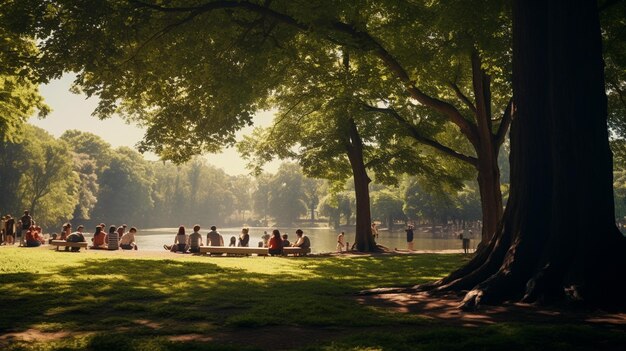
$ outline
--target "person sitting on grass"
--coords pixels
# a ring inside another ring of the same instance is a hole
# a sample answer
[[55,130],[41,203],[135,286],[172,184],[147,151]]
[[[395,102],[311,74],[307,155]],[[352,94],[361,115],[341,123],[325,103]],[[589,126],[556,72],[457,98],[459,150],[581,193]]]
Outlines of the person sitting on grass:
[[[66,241],[69,242],[84,242],[86,241],[84,236],[82,232],[84,228],[82,224],[77,227],[77,231],[72,233],[67,236]],[[73,252],[78,252],[80,251],[80,247],[72,247],[71,250]],[[66,251],[70,248],[66,246]]]
[[177,252],[186,253],[188,249],[188,245],[187,244],[188,238],[185,232],[185,227],[182,225],[180,225],[177,234],[175,238],[174,244],[171,246],[164,245],[164,248],[172,252]]
[[273,256],[276,255],[282,255],[283,253],[283,248],[281,235],[278,229],[274,229],[272,232],[272,235],[268,242],[268,253]]
[[290,241],[288,239],[288,234],[283,234],[282,237],[282,246],[285,247],[290,247],[291,245]]
[[202,236],[199,232],[201,228],[200,226],[196,224],[193,228],[194,232],[190,234],[188,240],[189,240],[188,245],[189,243],[189,251],[192,253],[199,253],[200,251],[200,246],[202,246],[203,245]]
[[103,226],[97,226],[95,230],[94,237],[91,239],[93,244],[90,248],[93,249],[106,249],[106,235],[103,230]]
[[124,250],[138,250],[138,247],[135,242],[135,234],[138,230],[134,227],[130,227],[132,228],[127,232],[123,234],[120,240],[120,247]]
[[296,247],[298,247],[304,249],[309,249],[311,245],[310,240],[306,235],[304,235],[302,230],[297,228],[296,233],[297,237],[297,241],[291,246]]
[[[109,227],[109,232],[106,237],[107,249],[110,250],[118,250],[119,248],[119,234],[114,225],[113,225]],[[122,231],[123,231],[123,227],[120,227]]]
[[29,247],[38,247],[45,243],[45,241],[35,226],[31,226],[26,232],[25,236],[26,246]]

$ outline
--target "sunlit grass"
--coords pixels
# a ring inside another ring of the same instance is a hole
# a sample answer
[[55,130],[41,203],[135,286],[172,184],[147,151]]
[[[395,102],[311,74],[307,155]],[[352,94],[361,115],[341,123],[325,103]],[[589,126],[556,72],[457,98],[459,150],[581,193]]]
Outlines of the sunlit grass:
[[[449,349],[458,342],[470,349],[497,349],[501,339],[512,338],[527,345],[543,335],[545,328],[534,329],[516,325],[484,328],[451,330],[420,316],[391,312],[384,308],[359,305],[353,298],[353,294],[363,289],[385,286],[405,286],[440,278],[467,260],[463,255],[413,255],[358,257],[306,257],[302,258],[258,257],[221,258],[172,255],[171,260],[87,251],[76,254],[42,249],[31,250],[6,247],[0,251],[0,293],[2,305],[0,316],[0,334],[34,329],[43,332],[73,331],[72,337],[41,342],[11,342],[7,350],[76,350],[81,349],[104,350],[187,350],[204,349],[225,350],[242,348],[197,342],[172,342],[168,338],[176,335],[245,332],[251,328],[321,328],[347,331],[339,340],[311,345],[312,349],[339,350]],[[557,328],[564,335],[552,334],[566,337],[577,333]],[[375,331],[362,334],[362,328]]]

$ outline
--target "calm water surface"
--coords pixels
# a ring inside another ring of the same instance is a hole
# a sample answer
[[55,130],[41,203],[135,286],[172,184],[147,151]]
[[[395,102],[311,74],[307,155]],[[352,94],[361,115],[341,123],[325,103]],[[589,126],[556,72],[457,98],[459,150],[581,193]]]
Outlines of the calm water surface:
[[[140,250],[164,250],[163,245],[173,243],[178,228],[153,228],[151,229],[140,229],[136,235],[136,241]],[[303,232],[311,239],[313,253],[330,252],[336,251],[336,238],[339,232],[329,228],[303,228]],[[416,232],[414,240],[414,250],[450,250],[461,249],[461,241],[453,238],[432,238],[432,234]],[[399,230],[393,232],[381,231],[376,242],[391,249],[406,249],[407,245],[405,232]],[[269,233],[275,228],[250,227],[250,246],[257,246],[265,230]],[[231,236],[238,237],[241,231],[241,227],[218,228],[224,239],[227,246]],[[292,243],[296,240],[295,228],[278,228],[282,234],[288,234],[289,238]],[[354,238],[354,229],[345,232],[345,240],[352,245]],[[203,236],[203,241],[206,245],[206,234],[209,230],[203,228],[200,232]],[[472,239],[470,247],[475,248],[477,239]]]

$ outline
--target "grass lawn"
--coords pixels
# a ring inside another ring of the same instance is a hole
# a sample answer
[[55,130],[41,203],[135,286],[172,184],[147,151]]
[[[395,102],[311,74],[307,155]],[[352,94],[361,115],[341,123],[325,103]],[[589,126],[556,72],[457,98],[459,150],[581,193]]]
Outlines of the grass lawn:
[[407,285],[433,280],[458,267],[466,259],[461,255],[440,255],[436,254],[345,257],[264,258],[260,257],[200,257],[172,254],[166,259],[128,252],[111,253],[90,251],[78,253],[57,252],[47,249],[1,248],[0,253],[0,350],[222,350],[290,348],[312,350],[553,350],[623,349],[626,344],[625,330],[574,323],[526,323],[518,320],[481,327],[465,327],[430,319],[414,313],[399,313],[382,307],[360,305],[354,298],[354,293],[366,288]]

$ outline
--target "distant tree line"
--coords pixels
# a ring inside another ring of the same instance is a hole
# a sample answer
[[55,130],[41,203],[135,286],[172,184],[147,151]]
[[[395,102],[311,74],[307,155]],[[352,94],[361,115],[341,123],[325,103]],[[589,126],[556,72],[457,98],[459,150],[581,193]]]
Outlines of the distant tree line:
[[[349,181],[340,186],[331,186],[328,181],[305,177],[299,165],[284,162],[275,174],[262,173],[255,177],[244,175],[232,176],[206,162],[204,158],[198,157],[181,165],[168,162],[145,160],[141,154],[128,147],[114,148],[101,137],[92,133],[69,130],[57,139],[42,129],[28,124],[23,124],[10,141],[5,139],[0,146],[0,213],[20,214],[23,209],[30,209],[38,223],[50,231],[54,231],[64,222],[69,221],[90,225],[102,222],[119,224],[128,223],[145,227],[165,227],[193,223],[225,225],[291,225],[295,223],[312,221],[333,226],[354,225],[356,212],[354,190]],[[456,189],[429,179],[414,177],[403,177],[397,186],[386,186],[375,182],[371,184],[373,218],[389,227],[395,222],[411,220],[436,224],[454,220],[480,220],[480,201],[475,184],[468,183]]]

